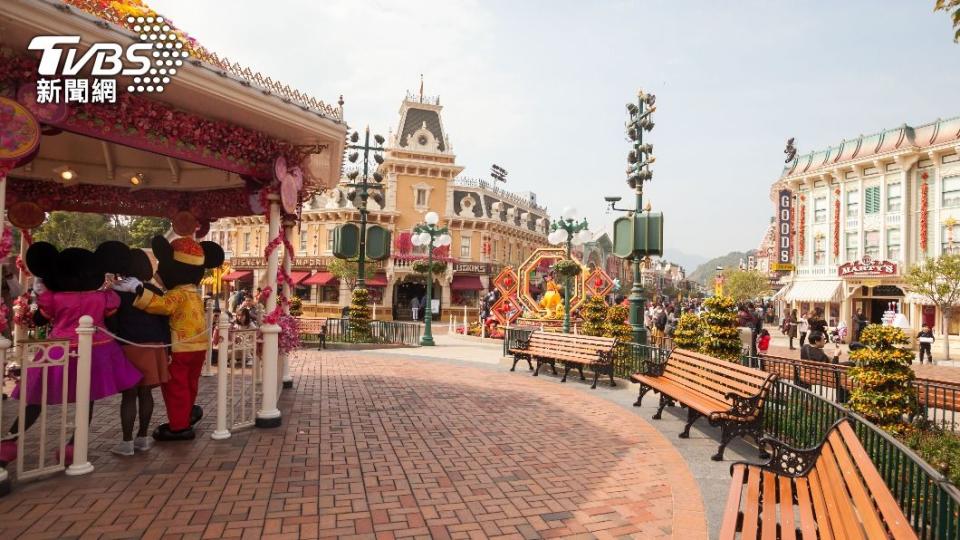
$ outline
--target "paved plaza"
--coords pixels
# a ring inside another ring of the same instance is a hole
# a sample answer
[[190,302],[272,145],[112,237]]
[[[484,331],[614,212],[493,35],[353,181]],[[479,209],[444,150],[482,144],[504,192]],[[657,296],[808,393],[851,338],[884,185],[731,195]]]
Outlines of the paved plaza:
[[[534,377],[471,359],[498,356],[494,345],[467,346],[443,335],[452,357],[441,361],[419,356],[427,349],[351,352],[344,351],[300,352],[292,361],[296,388],[284,391],[281,401],[285,421],[280,429],[238,431],[228,441],[212,442],[214,378],[204,378],[201,400],[208,412],[196,441],[163,445],[131,458],[118,458],[107,451],[118,436],[117,399],[97,403],[91,452],[95,473],[79,478],[59,477],[15,484],[14,493],[0,500],[0,538],[223,538],[227,537],[484,538],[707,538],[707,517],[698,480],[672,441],[646,421],[650,408],[632,409],[626,399],[634,393],[626,388],[592,391],[578,380],[561,386],[555,377]],[[704,456],[715,443],[695,430],[689,448],[704,446]],[[716,485],[729,481],[723,464],[715,464]],[[160,421],[164,415],[160,399],[154,421]],[[723,499],[724,488],[722,493],[703,493],[711,499]],[[428,351],[439,356],[444,345]]]

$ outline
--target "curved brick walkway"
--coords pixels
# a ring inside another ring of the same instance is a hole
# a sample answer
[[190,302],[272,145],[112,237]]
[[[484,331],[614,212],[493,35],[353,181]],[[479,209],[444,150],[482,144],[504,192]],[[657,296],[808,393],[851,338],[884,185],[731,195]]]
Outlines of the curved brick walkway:
[[[673,537],[691,540],[707,537],[701,494],[683,459],[665,438],[630,411],[593,396],[578,385],[562,386],[517,373],[512,374],[405,359],[332,352],[301,354],[293,364],[297,388],[283,393],[284,426],[280,429],[239,431],[227,442],[210,441],[211,419],[204,419],[202,440],[159,447],[147,455],[121,459],[104,452],[105,443],[94,447],[95,473],[83,478],[58,478],[18,485],[12,495],[0,500],[0,538],[25,537],[283,537],[449,538],[629,537],[640,538]],[[212,399],[212,379],[204,379],[203,398]]]

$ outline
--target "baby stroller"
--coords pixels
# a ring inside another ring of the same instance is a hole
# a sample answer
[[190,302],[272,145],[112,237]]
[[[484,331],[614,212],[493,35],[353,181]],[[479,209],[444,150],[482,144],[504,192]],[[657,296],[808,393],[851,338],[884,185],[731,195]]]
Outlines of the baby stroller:
[[829,342],[836,344],[841,344],[845,343],[847,335],[847,327],[841,323],[840,325],[829,332]]

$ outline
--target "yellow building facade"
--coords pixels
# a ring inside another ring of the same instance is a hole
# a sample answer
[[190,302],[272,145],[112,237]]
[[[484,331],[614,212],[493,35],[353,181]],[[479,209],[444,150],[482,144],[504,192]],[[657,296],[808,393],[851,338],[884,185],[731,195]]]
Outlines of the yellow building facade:
[[[476,318],[482,295],[492,287],[491,281],[505,265],[518,266],[535,248],[547,246],[550,218],[533,193],[513,193],[496,186],[493,180],[464,177],[444,127],[439,99],[408,94],[401,104],[397,128],[387,137],[384,161],[378,168],[383,177],[383,207],[368,199],[368,224],[378,224],[391,231],[393,243],[389,260],[367,263],[366,282],[375,303],[377,319],[409,320],[423,317],[423,308],[414,313],[413,306],[422,305],[426,286],[425,277],[412,271],[412,263],[427,256],[426,248],[413,246],[409,238],[415,226],[423,223],[426,212],[435,211],[440,217],[439,225],[448,227],[453,240],[450,246],[434,253],[447,263],[446,271],[434,279],[435,316],[447,321],[451,316]],[[351,200],[352,190],[344,178],[338,186],[304,202],[300,221],[294,225],[292,277],[297,282],[296,293],[303,300],[304,316],[335,317],[348,305],[355,281],[349,278],[339,279],[331,271],[334,229],[340,224],[359,221],[358,200]],[[223,245],[232,271],[228,276],[231,290],[243,289],[253,292],[265,283],[267,226],[263,215],[220,220],[212,225],[207,238]]]

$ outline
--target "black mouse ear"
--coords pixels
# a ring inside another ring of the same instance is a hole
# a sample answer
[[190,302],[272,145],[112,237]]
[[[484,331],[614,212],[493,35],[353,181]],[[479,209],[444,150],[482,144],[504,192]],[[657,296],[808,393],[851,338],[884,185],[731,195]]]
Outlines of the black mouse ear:
[[100,244],[94,252],[96,261],[100,268],[105,273],[111,273],[128,274],[130,262],[130,248],[124,243],[117,241],[107,241]]
[[206,241],[199,243],[204,253],[204,268],[216,268],[221,266],[225,259],[225,254],[221,246],[214,242]]
[[166,239],[166,238],[160,235],[155,235],[151,241],[151,245],[154,255],[158,261],[171,261],[173,258],[173,250],[170,244]]
[[25,263],[30,273],[43,279],[49,279],[55,274],[59,252],[57,248],[52,244],[43,241],[33,243],[27,250],[25,259]]
[[130,252],[130,260],[127,274],[138,279],[143,282],[149,281],[153,277],[154,271],[153,266],[146,252],[140,249],[132,249]]

